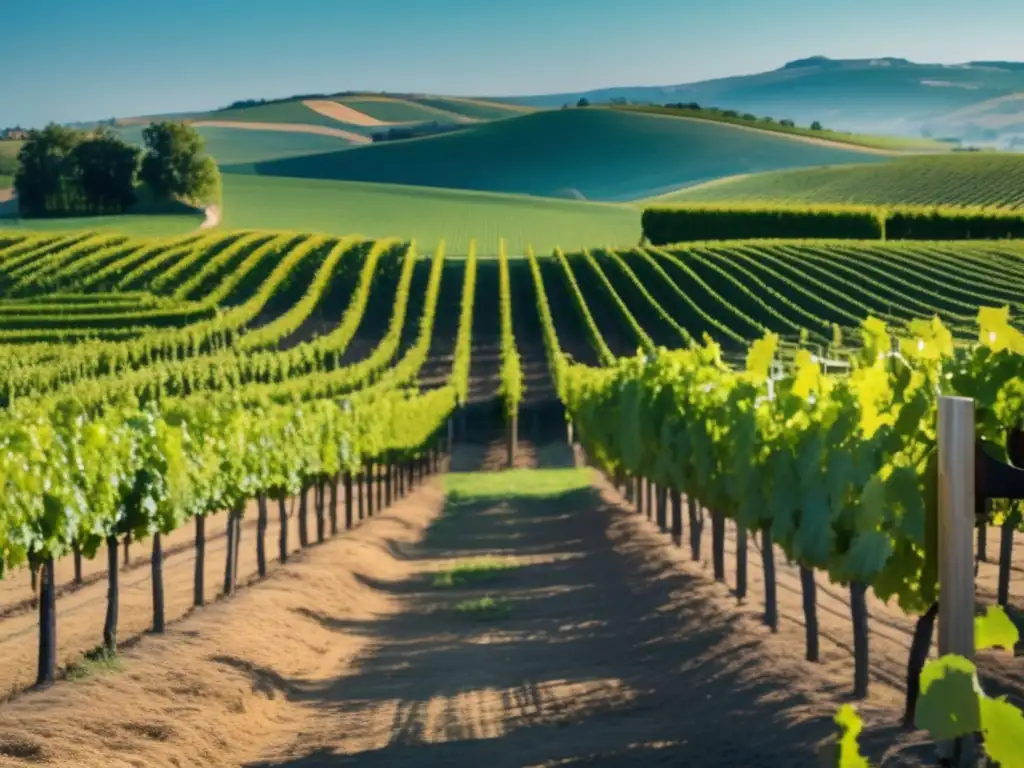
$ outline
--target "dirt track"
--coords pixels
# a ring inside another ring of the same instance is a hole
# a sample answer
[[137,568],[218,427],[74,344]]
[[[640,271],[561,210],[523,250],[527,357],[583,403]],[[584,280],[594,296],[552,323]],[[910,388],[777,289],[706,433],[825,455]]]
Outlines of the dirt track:
[[[784,623],[774,636],[732,598],[597,477],[595,487],[548,499],[495,498],[469,504],[442,537],[422,538],[443,505],[439,482],[435,479],[386,514],[278,569],[267,580],[184,619],[162,637],[148,636],[124,654],[124,670],[22,696],[0,709],[0,765],[313,767],[320,766],[549,766],[582,765],[811,766],[835,729],[830,719],[850,687],[850,655],[823,639],[823,664],[810,666],[802,660],[802,628],[795,622],[786,589],[779,589]],[[523,564],[489,589],[512,601],[512,615],[496,623],[478,623],[451,610],[468,592],[433,589],[432,574],[472,555],[501,553]],[[865,741],[877,759],[889,745],[915,741],[896,730],[898,691],[886,683],[886,663],[876,665],[871,702],[859,707],[873,727]],[[498,467],[505,460],[502,446],[459,451],[452,461],[456,470]],[[565,467],[573,458],[557,445],[537,452],[525,445],[520,462]],[[834,618],[822,607],[822,634],[850,631],[848,617]],[[882,765],[923,765],[905,754]],[[750,603],[759,598],[752,555]]]
[[[67,557],[56,564],[58,657],[62,664],[74,660],[101,643],[106,599],[106,554],[103,550],[93,561],[83,561],[83,586],[72,587],[73,561]],[[32,684],[37,656],[38,616],[27,603],[32,597],[29,572],[22,568],[0,583],[0,678],[4,686],[0,696],[7,696]],[[152,618],[152,599],[150,573],[151,541],[130,546],[131,560],[128,568],[121,571],[119,641],[131,640],[150,630]],[[193,602],[194,546],[194,527],[185,526],[164,539],[164,572],[166,619],[170,621],[180,618],[191,610]],[[222,514],[207,519],[205,563],[205,593],[207,603],[215,601],[222,590],[226,544],[226,516]],[[244,522],[238,572],[239,584],[245,584],[257,575],[255,540],[257,509],[251,503]],[[272,503],[269,512],[270,522],[266,537],[268,570],[277,569],[279,527],[277,505]],[[297,515],[289,519],[289,549],[293,554],[299,550]],[[310,493],[310,521],[315,521]]]

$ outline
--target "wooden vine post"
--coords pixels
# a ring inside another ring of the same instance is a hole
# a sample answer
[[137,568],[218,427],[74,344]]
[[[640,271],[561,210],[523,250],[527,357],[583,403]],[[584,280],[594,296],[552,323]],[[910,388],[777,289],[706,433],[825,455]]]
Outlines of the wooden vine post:
[[[975,417],[973,400],[961,397],[942,397],[939,402],[938,423],[938,491],[939,647],[939,655],[956,654],[974,661],[974,607],[975,593],[974,570],[975,472]],[[961,765],[973,765],[973,739],[963,739],[959,749]]]

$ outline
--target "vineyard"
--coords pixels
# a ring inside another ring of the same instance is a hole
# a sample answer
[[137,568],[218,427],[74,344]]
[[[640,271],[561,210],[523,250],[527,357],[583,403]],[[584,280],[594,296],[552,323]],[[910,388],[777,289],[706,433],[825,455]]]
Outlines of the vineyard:
[[[61,658],[90,651],[113,658],[121,643],[119,562],[143,546],[149,552],[153,632],[169,623],[164,557],[186,548],[195,555],[184,601],[199,607],[213,598],[212,567],[220,594],[233,595],[249,562],[257,579],[293,554],[372,518],[451,462],[458,442],[503,440],[512,465],[521,443],[565,442],[566,422],[589,461],[689,557],[698,561],[709,533],[714,579],[729,582],[741,602],[756,583],[768,628],[779,631],[781,588],[801,593],[808,663],[820,660],[819,611],[845,611],[854,633],[852,691],[863,699],[869,689],[869,624],[877,621],[908,639],[880,651],[885,675],[907,682],[906,716],[912,725],[920,688],[921,710],[935,714],[927,664],[938,591],[935,541],[938,395],[965,395],[978,402],[977,431],[1003,460],[1014,452],[1006,437],[1024,410],[1024,336],[1019,323],[1024,249],[1015,241],[741,240],[627,248],[556,249],[542,254],[500,241],[467,245],[257,230],[215,231],[144,240],[108,233],[0,233],[0,554],[0,624],[38,614],[0,666],[15,690],[56,680]],[[1024,596],[1013,559],[1019,510],[997,499],[978,528],[980,601],[1013,610]],[[61,635],[62,604],[92,578],[107,580],[107,595],[94,627]],[[992,758],[1014,766],[1004,740],[1008,703],[980,696],[980,727]],[[978,661],[982,680],[1022,703],[1024,673],[1013,659],[986,656]],[[1001,537],[998,562],[988,562],[989,529]],[[979,632],[979,648],[1007,645],[1005,630],[995,640]],[[748,563],[748,546],[760,553],[761,576]]]
[[717,181],[666,195],[658,202],[744,202],[825,204],[983,206],[1018,208],[1024,206],[1024,156],[1017,154],[962,153],[893,159],[883,164],[826,167],[768,172]]

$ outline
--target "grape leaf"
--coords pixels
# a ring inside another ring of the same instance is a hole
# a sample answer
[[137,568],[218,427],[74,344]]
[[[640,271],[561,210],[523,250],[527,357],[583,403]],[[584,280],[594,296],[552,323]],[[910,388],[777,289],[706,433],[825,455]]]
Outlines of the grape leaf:
[[1012,652],[1019,641],[1019,631],[1001,606],[989,605],[985,615],[975,617],[975,650],[983,650],[1000,647]]
[[917,704],[915,723],[917,727],[928,731],[932,738],[938,741],[951,740],[980,730],[981,718],[975,665],[965,658],[954,655],[948,655],[927,662],[922,670],[920,681],[920,697]]

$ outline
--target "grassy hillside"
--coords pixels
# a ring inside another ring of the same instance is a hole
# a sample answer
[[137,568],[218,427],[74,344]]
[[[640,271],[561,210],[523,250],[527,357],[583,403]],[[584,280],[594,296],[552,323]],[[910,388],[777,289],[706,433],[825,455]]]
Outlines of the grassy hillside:
[[0,189],[7,189],[13,185],[13,177],[17,168],[17,156],[24,142],[22,141],[6,141],[0,141]]
[[695,121],[610,110],[573,109],[541,112],[478,126],[457,133],[409,141],[361,147],[330,154],[227,167],[229,172],[310,178],[376,182],[611,201],[632,200],[729,175],[804,166],[878,161],[881,156],[851,147],[825,146],[797,138],[705,121]]
[[114,232],[140,237],[158,237],[180,235],[196,230],[202,222],[202,217],[195,215],[135,215],[23,220],[16,218],[7,218],[0,213],[0,231],[7,229],[47,232],[81,231]]
[[459,98],[455,97],[416,97],[415,101],[420,104],[436,108],[477,120],[491,120],[502,119],[523,114],[524,108],[520,107],[481,100]]
[[338,102],[383,122],[403,123],[412,122],[452,122],[453,114],[449,113],[438,107],[399,98],[386,97],[337,98]]
[[950,143],[932,139],[918,138],[920,139],[857,134],[831,130],[814,130],[808,127],[783,125],[773,119],[770,123],[762,118],[754,120],[724,114],[722,110],[708,109],[669,108],[653,106],[614,106],[619,110],[705,120],[749,127],[778,133],[830,141],[864,147],[893,151],[949,152],[953,148]]
[[[270,131],[199,126],[195,128],[206,141],[206,149],[219,164],[254,163],[277,159],[309,155],[340,150],[352,145],[344,139],[332,136],[296,132]],[[142,146],[142,132],[144,125],[120,127],[117,132],[127,141]]]
[[321,114],[306,106],[300,101],[288,101],[243,108],[219,110],[205,114],[200,119],[223,121],[242,122],[287,123],[325,126],[333,128],[342,128],[358,133],[369,134],[370,129],[343,123]]
[[1024,207],[1024,155],[978,153],[902,158],[879,164],[807,169],[757,174],[685,190],[658,198],[662,202],[715,202],[728,201],[806,203],[850,203],[884,205],[896,204]]
[[548,252],[557,246],[572,248],[595,244],[634,245],[640,238],[640,211],[628,206],[388,185],[225,174],[224,179],[224,226],[228,228],[269,228],[347,234],[357,232],[369,237],[397,237],[415,239],[428,248],[443,238],[452,254],[464,254],[470,240],[476,238],[480,254],[496,255],[499,238],[506,238],[514,252],[523,253],[529,243],[539,252]]

